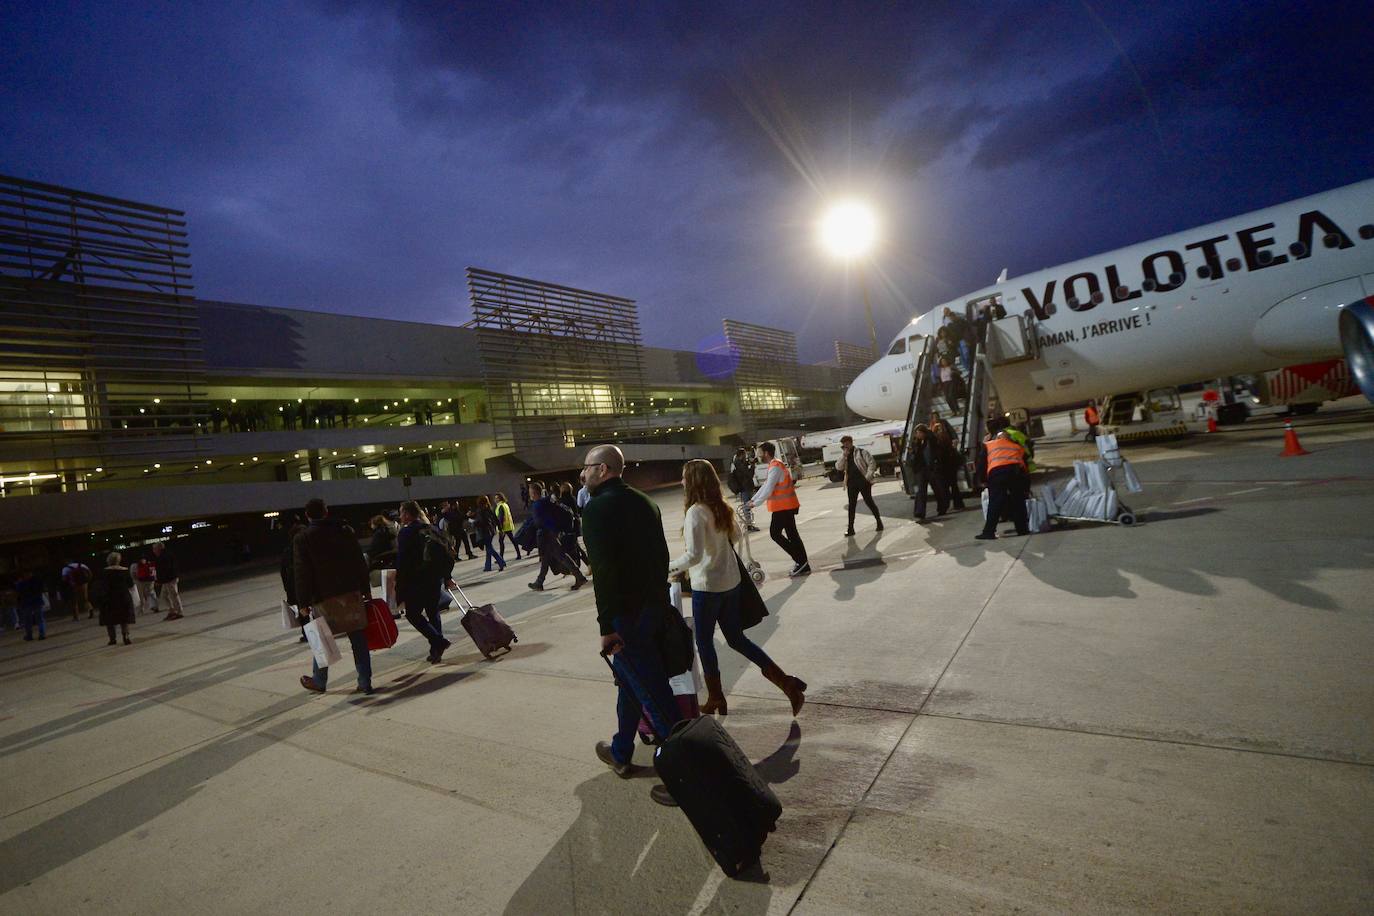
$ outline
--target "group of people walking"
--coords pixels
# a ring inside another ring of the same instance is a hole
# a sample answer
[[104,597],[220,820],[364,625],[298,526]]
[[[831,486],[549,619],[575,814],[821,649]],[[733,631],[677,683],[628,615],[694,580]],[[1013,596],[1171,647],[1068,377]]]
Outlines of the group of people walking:
[[106,555],[104,566],[95,571],[81,560],[73,558],[58,570],[46,574],[38,564],[22,564],[10,583],[14,604],[14,628],[24,628],[23,641],[44,640],[47,636],[47,613],[65,605],[70,609],[73,621],[80,622],[83,610],[88,620],[93,619],[108,631],[109,645],[117,645],[116,630],[122,635],[124,646],[133,644],[128,631],[139,614],[148,615],[165,602],[168,610],[164,620],[177,620],[183,616],[179,592],[179,575],[174,557],[162,542],[158,542],[131,568],[123,564],[123,554],[116,550]]

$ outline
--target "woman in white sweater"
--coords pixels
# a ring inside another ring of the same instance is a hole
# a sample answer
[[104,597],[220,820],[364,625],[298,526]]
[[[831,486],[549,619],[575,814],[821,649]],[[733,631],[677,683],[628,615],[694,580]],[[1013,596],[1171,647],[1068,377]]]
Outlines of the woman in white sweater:
[[708,691],[707,701],[701,708],[702,714],[727,715],[727,709],[713,637],[718,622],[729,646],[759,666],[764,676],[781,689],[790,701],[795,716],[804,704],[806,683],[782,671],[764,651],[744,634],[740,617],[741,568],[732,544],[741,536],[732,511],[724,501],[718,476],[712,464],[702,459],[692,459],[684,465],[683,478],[686,512],[684,522],[685,553],[670,564],[670,575],[687,570],[690,578],[696,644]]

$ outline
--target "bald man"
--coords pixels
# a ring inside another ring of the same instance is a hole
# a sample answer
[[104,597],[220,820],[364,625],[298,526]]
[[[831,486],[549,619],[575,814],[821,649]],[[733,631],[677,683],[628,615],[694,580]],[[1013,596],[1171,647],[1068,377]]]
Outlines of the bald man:
[[[583,512],[583,533],[593,577],[602,652],[610,655],[618,679],[617,730],[611,742],[597,742],[596,755],[623,778],[630,778],[638,768],[631,763],[636,729],[642,711],[647,711],[656,734],[666,735],[679,714],[656,644],[669,608],[668,579],[669,555],[658,507],[645,494],[623,483],[624,456],[615,445],[602,445],[589,450],[580,477],[592,495]],[[650,793],[660,803],[671,804],[671,799],[659,786]]]

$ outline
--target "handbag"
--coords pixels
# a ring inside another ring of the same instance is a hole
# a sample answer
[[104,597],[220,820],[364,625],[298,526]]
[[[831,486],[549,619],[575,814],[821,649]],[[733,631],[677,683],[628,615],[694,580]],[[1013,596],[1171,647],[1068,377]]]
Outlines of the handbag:
[[341,654],[328,625],[323,619],[318,617],[311,620],[302,628],[317,664],[321,668],[326,668],[341,660]]
[[301,625],[296,610],[284,599],[281,600],[282,622],[282,629],[289,630]]
[[695,653],[693,632],[677,608],[665,602],[661,611],[663,625],[660,630],[657,642],[660,656],[666,674],[670,677],[690,671],[693,665]]
[[325,619],[334,635],[341,635],[365,629],[367,625],[367,615],[363,597],[359,592],[353,591],[334,596],[314,603],[313,607],[316,615]]
[[749,629],[761,622],[768,614],[767,607],[758,590],[743,561],[736,552],[736,557],[741,579],[740,586],[739,610],[742,629]]

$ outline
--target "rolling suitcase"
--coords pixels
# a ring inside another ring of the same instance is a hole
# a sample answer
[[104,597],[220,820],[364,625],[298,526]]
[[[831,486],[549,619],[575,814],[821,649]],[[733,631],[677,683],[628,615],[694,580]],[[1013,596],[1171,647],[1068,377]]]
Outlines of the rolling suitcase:
[[[740,748],[714,717],[700,717],[677,722],[654,754],[654,767],[660,778],[726,876],[733,878],[759,861],[763,844],[783,812],[779,800]],[[602,654],[613,671],[610,659]]]
[[491,603],[478,607],[471,602],[461,588],[455,584],[456,594],[452,593],[456,603],[463,612],[460,622],[484,657],[491,658],[493,653],[501,649],[511,652],[511,644],[518,642],[518,638],[510,626],[495,609]]
[[367,643],[370,651],[393,648],[398,638],[398,629],[389,607],[384,599],[374,598],[365,603],[368,621],[366,631]]

